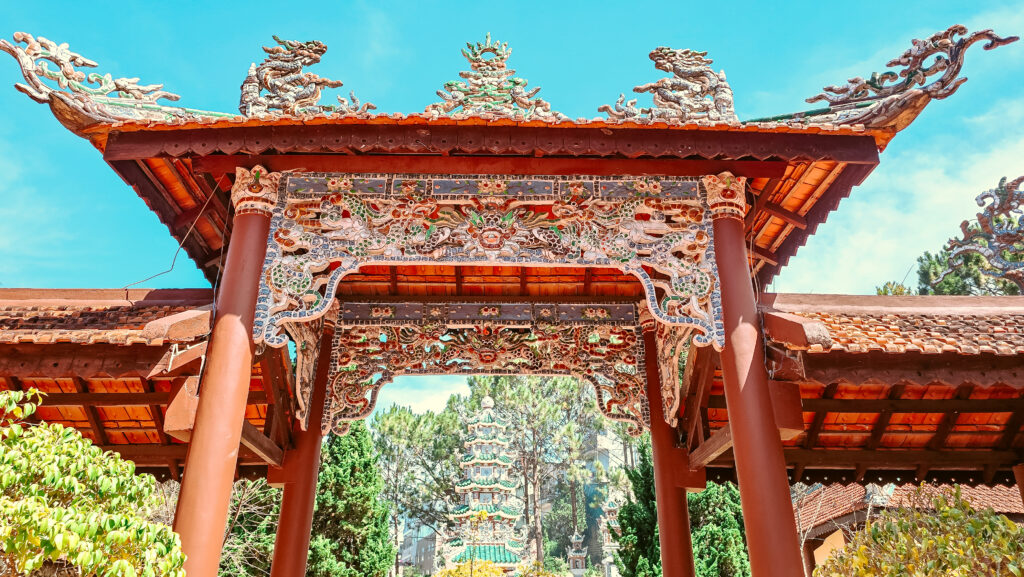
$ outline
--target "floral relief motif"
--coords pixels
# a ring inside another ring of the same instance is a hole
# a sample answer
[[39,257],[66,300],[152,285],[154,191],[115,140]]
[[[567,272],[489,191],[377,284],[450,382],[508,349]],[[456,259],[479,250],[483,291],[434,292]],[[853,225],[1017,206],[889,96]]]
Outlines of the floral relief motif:
[[[275,208],[253,338],[276,347],[284,344],[280,331],[282,324],[316,318],[324,313],[341,278],[367,264],[443,263],[450,265],[500,264],[549,266],[557,265],[614,267],[639,279],[645,288],[647,305],[659,321],[692,328],[695,344],[721,346],[722,338],[717,272],[711,253],[711,225],[699,196],[619,196],[620,185],[592,181],[585,196],[573,195],[576,180],[536,179],[538,190],[552,190],[546,194],[482,197],[473,194],[413,197],[401,195],[385,178],[327,175],[319,180],[303,177],[300,185],[286,185],[287,198]],[[647,180],[643,186],[665,188],[664,181]],[[435,180],[424,190],[446,189]],[[358,191],[345,186],[347,181],[358,184]],[[482,177],[476,183],[494,179]]]
[[[637,327],[625,324],[536,323],[530,326],[487,325],[453,326],[444,321],[415,323],[399,319],[377,324],[354,323],[336,331],[333,345],[334,358],[329,377],[327,417],[324,422],[324,432],[344,433],[351,421],[365,419],[373,410],[381,387],[400,375],[450,374],[513,374],[572,375],[585,380],[594,386],[600,408],[607,417],[629,424],[630,434],[639,435],[649,424],[644,373],[639,367],[643,360],[643,340]],[[486,305],[479,308],[480,317],[494,317],[500,305]]]

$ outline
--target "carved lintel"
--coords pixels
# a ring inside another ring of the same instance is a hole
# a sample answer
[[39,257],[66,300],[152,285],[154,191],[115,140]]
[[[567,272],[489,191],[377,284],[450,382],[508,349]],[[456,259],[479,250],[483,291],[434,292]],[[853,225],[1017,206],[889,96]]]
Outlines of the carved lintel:
[[659,322],[692,328],[694,344],[720,347],[724,341],[716,266],[711,254],[711,224],[698,181],[690,179],[652,178],[459,176],[317,174],[287,176],[281,188],[284,198],[275,206],[253,334],[255,342],[280,347],[287,342],[280,330],[285,323],[307,322],[323,315],[343,277],[365,265],[545,266],[612,267],[636,277],[644,287],[646,305]]
[[282,174],[267,171],[263,166],[257,165],[250,170],[243,167],[236,167],[236,177],[231,192],[231,201],[234,207],[236,216],[247,214],[259,214],[270,216],[278,200],[278,188]]

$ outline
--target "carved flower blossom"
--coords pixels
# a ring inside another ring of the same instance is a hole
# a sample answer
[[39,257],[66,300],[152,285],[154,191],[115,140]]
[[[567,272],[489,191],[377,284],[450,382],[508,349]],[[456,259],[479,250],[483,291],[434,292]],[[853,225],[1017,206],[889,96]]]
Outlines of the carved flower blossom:
[[505,192],[507,189],[507,182],[496,180],[480,180],[477,185],[480,193],[493,194],[499,194]]
[[349,179],[340,179],[335,177],[328,179],[327,183],[327,187],[329,191],[346,191],[352,189],[352,181]]
[[376,318],[393,318],[395,313],[394,307],[388,306],[375,306],[371,308],[371,317]]
[[580,181],[573,181],[568,184],[568,189],[571,194],[575,195],[579,195],[585,193],[586,189],[584,183]]
[[583,310],[583,314],[584,318],[591,320],[595,320],[606,319],[610,317],[610,313],[606,308],[592,307],[588,307]]
[[484,306],[480,308],[479,313],[482,317],[497,317],[500,313],[500,306]]

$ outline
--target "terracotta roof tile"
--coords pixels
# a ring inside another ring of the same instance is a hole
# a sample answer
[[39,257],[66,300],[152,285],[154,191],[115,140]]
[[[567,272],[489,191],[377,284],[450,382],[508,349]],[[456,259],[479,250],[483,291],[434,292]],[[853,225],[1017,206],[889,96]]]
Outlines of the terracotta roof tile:
[[[854,512],[868,508],[868,490],[866,486],[854,484],[849,485],[834,484],[823,487],[795,501],[794,508],[800,530],[805,531],[815,528]],[[961,486],[962,495],[977,509],[991,508],[997,513],[1013,515],[1024,515],[1024,503],[1017,488],[999,485],[990,487],[980,485],[975,487]],[[918,488],[914,485],[907,484],[898,486],[889,485],[882,487],[871,485],[874,500],[873,507],[888,507],[908,504],[908,498]]]
[[784,339],[772,333],[771,323],[766,323],[768,337],[789,347],[814,353],[883,351],[889,353],[919,352],[925,354],[956,353],[973,355],[985,353],[1000,355],[1024,354],[1024,297],[877,296],[817,295],[764,295],[762,306],[766,314],[781,313],[800,316],[825,331],[831,340],[831,344],[794,342],[791,333]]
[[204,337],[209,331],[212,292],[207,290],[138,290],[134,291],[109,290],[0,289],[0,344],[32,343],[37,344],[65,343],[130,345],[135,344],[158,345],[170,342],[190,342]]

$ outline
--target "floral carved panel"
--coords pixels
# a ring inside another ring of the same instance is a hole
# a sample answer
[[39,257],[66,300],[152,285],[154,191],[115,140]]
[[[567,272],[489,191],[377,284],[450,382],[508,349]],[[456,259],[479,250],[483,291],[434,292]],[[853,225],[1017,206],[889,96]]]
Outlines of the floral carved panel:
[[638,278],[646,291],[646,304],[658,322],[687,328],[695,344],[721,347],[723,340],[717,272],[713,256],[712,229],[703,186],[697,179],[673,178],[522,177],[460,176],[433,177],[392,175],[307,174],[283,175],[278,202],[273,211],[254,330],[254,341],[279,348],[288,341],[281,330],[287,323],[308,322],[325,314],[343,277],[367,265],[477,265],[613,267]]

